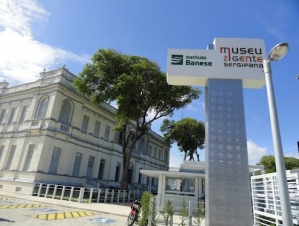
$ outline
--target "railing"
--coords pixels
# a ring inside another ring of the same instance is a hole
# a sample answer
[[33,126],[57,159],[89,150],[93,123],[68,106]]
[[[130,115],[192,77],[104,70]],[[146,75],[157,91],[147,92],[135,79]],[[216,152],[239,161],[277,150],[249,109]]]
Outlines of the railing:
[[[183,204],[183,196],[181,200],[174,199],[176,200],[174,200],[170,199],[172,207],[180,207],[177,209],[178,208],[173,208],[174,212],[174,214],[170,217],[168,225],[171,226],[176,225],[197,226],[201,226],[205,225],[205,204],[204,200],[198,202],[196,201],[186,201],[185,203],[186,211],[187,211],[184,216],[182,213]],[[155,197],[151,198],[150,204],[150,208],[152,208],[153,202],[153,198],[155,198],[156,206],[156,213],[153,214],[156,216],[152,217],[151,214],[148,219],[148,226],[155,225],[165,225],[163,213],[159,212],[165,208],[165,205],[159,205],[160,201],[158,196]],[[156,222],[151,222],[154,220]]]
[[97,203],[102,202],[106,203],[121,202],[129,202],[133,199],[140,199],[141,195],[140,191],[121,190],[111,189],[85,188],[83,187],[67,186],[51,184],[45,184],[39,183],[41,184],[35,184],[32,195],[34,196],[41,197],[56,199],[70,201],[81,203],[90,203],[95,202]]

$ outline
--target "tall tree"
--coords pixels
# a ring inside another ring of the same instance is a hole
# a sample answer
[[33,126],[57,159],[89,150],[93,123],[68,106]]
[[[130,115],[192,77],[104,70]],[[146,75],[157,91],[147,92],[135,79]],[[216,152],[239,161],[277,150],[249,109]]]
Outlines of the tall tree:
[[180,151],[184,152],[184,161],[187,155],[190,156],[189,160],[194,160],[193,154],[196,153],[199,162],[199,156],[196,149],[204,149],[205,133],[205,127],[204,123],[190,118],[185,118],[176,122],[174,120],[164,119],[162,124],[160,130],[164,135],[165,142],[169,146],[176,141]]
[[[200,90],[185,86],[172,86],[167,84],[166,79],[166,74],[162,72],[157,64],[147,58],[136,56],[126,55],[111,49],[99,49],[93,56],[90,63],[87,64],[74,82],[74,84],[82,95],[89,97],[95,105],[99,105],[104,102],[109,103],[112,101],[117,101],[116,123],[115,130],[122,132],[123,136],[122,150],[123,156],[123,175],[121,185],[121,189],[126,189],[128,182],[128,172],[132,151],[136,143],[149,129],[151,123],[159,118],[174,114],[174,110],[179,109],[192,102],[192,100],[199,98]],[[128,123],[133,123],[135,127],[132,131],[127,131]],[[147,119],[148,114],[152,112],[153,118]]]
[[[265,173],[271,173],[276,172],[276,170],[275,157],[272,155],[267,155],[262,157],[257,165],[261,165],[264,166],[265,170]],[[286,170],[296,169],[299,168],[299,159],[292,157],[284,157],[285,164]]]

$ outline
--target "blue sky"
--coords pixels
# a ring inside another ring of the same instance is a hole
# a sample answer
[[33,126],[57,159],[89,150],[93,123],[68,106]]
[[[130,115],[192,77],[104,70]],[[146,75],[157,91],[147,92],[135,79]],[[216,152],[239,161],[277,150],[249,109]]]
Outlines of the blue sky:
[[[166,72],[167,50],[171,48],[176,49],[206,49],[207,44],[213,43],[214,37],[240,38],[259,38],[264,40],[268,53],[275,44],[282,42],[288,42],[290,46],[289,52],[282,60],[272,63],[273,76],[283,149],[286,156],[298,157],[297,142],[299,138],[299,80],[295,79],[299,72],[299,59],[298,55],[299,45],[299,0],[253,0],[249,1],[227,0],[190,0],[186,1],[172,0],[112,0],[88,0],[84,1],[66,0],[25,0],[21,1],[13,0],[0,0],[0,80],[6,79],[12,85],[19,84],[36,80],[43,69],[51,70],[60,67],[65,64],[69,71],[76,74],[80,72],[93,54],[100,48],[112,48],[123,53],[144,56],[158,63],[162,70]],[[253,164],[259,161],[260,157],[266,154],[273,154],[273,149],[269,116],[266,88],[258,89],[245,89],[244,94],[249,160]],[[191,117],[205,122],[204,107],[204,94],[199,99],[183,109],[176,112],[173,119],[178,121],[184,117]],[[179,166],[183,158],[175,145],[171,149],[171,166]],[[158,134],[161,120],[153,124],[152,129]],[[201,151],[201,158],[204,159],[204,151]]]

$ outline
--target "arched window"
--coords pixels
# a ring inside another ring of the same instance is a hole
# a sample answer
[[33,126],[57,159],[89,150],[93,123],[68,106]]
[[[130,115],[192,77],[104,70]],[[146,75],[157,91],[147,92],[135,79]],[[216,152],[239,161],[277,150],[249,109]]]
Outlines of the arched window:
[[64,100],[61,107],[59,118],[59,122],[60,122],[66,125],[69,125],[70,123],[72,111],[72,105],[69,100]]
[[37,110],[36,119],[41,119],[45,117],[46,112],[48,104],[48,97],[42,97],[39,102],[39,105]]

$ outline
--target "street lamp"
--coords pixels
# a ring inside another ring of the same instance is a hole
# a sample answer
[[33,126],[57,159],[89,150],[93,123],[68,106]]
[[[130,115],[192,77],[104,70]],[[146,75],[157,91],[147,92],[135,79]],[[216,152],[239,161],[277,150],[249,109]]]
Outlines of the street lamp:
[[278,184],[280,199],[282,217],[283,225],[289,226],[293,225],[292,213],[291,210],[289,194],[284,159],[281,141],[280,131],[279,126],[275,98],[273,84],[272,80],[271,61],[276,61],[284,57],[287,52],[289,47],[287,43],[280,43],[273,47],[268,56],[268,59],[263,60],[263,64],[264,70],[266,83],[268,100],[271,126],[273,143],[275,156],[277,175]]

